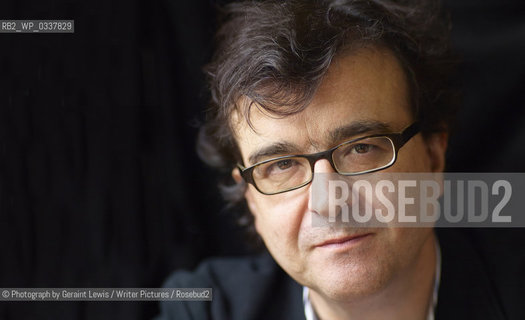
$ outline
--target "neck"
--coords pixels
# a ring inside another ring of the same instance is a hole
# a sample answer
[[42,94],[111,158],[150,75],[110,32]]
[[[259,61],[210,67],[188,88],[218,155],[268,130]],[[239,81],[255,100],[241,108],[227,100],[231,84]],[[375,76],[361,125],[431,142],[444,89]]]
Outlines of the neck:
[[369,320],[376,319],[409,320],[422,320],[426,319],[432,299],[436,266],[436,239],[433,231],[424,244],[418,257],[414,264],[410,265],[408,270],[404,270],[384,288],[374,295],[365,297],[356,301],[332,301],[312,290],[310,292],[310,299],[319,319],[344,320]]

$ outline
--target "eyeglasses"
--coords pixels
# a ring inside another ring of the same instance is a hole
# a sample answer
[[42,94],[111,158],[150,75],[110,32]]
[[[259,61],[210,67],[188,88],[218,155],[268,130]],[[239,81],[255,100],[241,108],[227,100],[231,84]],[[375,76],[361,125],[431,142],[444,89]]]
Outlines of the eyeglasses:
[[336,172],[346,176],[357,175],[374,172],[388,168],[396,162],[398,150],[420,131],[419,123],[415,122],[400,133],[380,134],[367,136],[344,142],[328,150],[318,153],[303,155],[292,155],[279,157],[262,161],[246,168],[237,163],[241,175],[246,182],[251,184],[261,193],[267,195],[277,194],[298,189],[310,183],[313,178],[315,163],[321,159],[327,159]]

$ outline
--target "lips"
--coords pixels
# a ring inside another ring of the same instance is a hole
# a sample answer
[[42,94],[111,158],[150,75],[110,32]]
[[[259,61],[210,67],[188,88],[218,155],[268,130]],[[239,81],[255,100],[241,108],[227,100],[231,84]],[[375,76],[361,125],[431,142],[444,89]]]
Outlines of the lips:
[[365,234],[360,234],[348,236],[333,238],[325,241],[316,246],[318,247],[333,246],[342,245],[348,242],[353,242],[361,239],[367,236],[371,235],[371,233],[363,233]]

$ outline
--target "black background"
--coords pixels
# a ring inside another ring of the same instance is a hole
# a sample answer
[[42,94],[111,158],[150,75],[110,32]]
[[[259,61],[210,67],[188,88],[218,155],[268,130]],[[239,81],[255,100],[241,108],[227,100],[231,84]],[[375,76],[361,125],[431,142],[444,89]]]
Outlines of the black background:
[[[195,153],[196,124],[206,106],[207,94],[201,68],[210,58],[217,1],[118,0],[112,1],[11,1],[0,2],[0,19],[75,19],[75,34],[0,34],[0,287],[159,287],[171,271],[178,268],[192,268],[205,257],[249,252],[229,213],[224,211],[216,187],[216,174],[201,163]],[[525,172],[525,2],[517,0],[447,0],[446,5],[452,14],[454,46],[464,61],[456,80],[463,89],[463,104],[458,117],[456,134],[450,140],[447,170],[462,172]],[[0,319],[149,319],[158,311],[155,303],[113,302],[35,303],[0,303]]]

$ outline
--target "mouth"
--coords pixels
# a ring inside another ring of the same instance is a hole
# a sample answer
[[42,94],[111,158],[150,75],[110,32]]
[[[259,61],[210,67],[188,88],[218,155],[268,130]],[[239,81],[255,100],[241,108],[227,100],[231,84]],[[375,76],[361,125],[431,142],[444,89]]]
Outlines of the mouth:
[[340,237],[336,238],[330,239],[319,244],[315,246],[317,247],[326,248],[335,248],[333,249],[349,247],[357,244],[361,242],[367,238],[369,238],[374,234],[370,233],[363,233],[365,234],[360,234],[349,236]]

